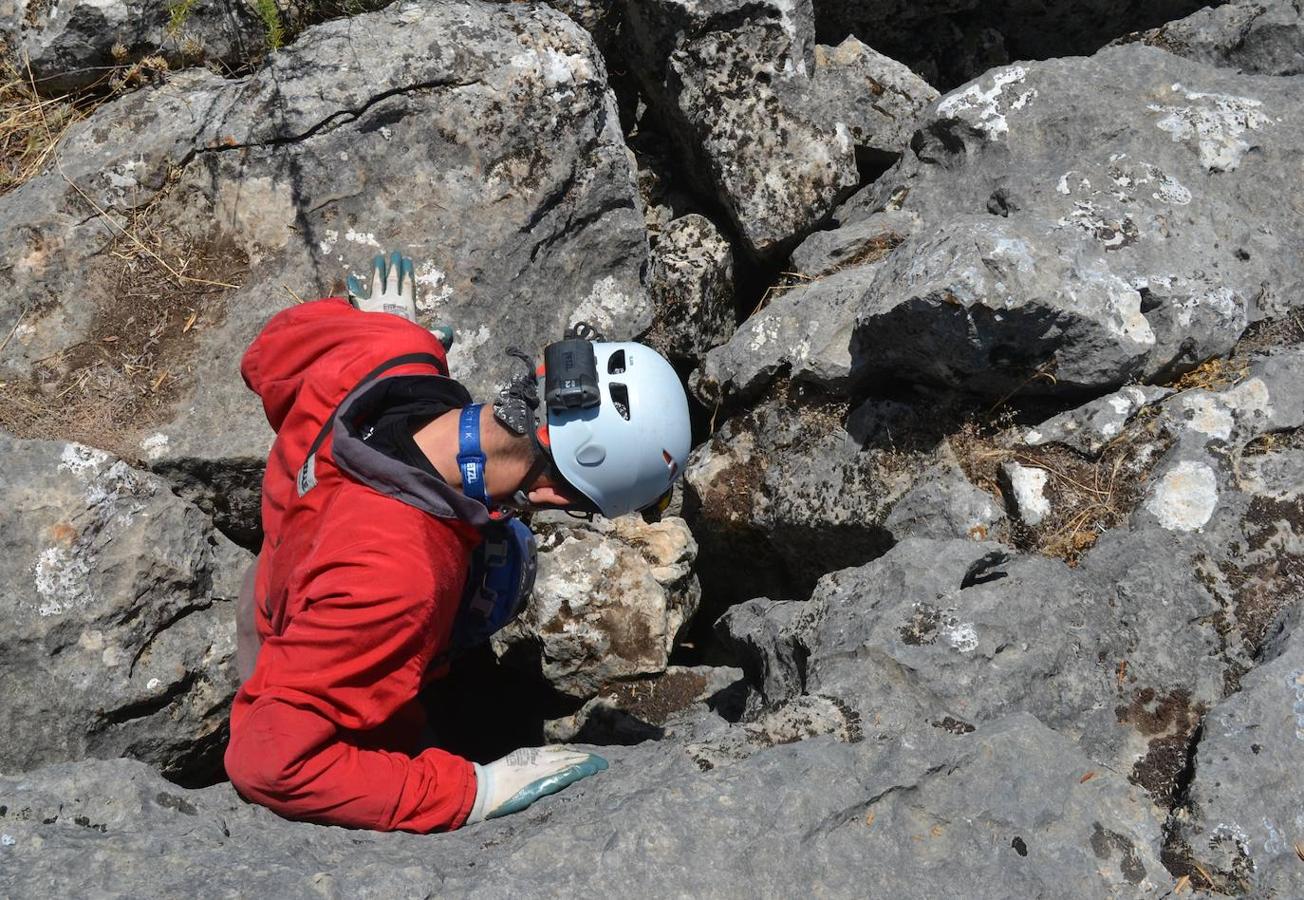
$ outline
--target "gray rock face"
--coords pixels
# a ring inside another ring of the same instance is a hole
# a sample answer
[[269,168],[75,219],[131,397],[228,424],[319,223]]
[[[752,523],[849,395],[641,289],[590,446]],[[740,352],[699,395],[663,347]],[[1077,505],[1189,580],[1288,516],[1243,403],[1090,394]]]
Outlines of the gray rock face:
[[5,701],[0,706],[0,770],[14,772],[57,761],[96,757],[130,756],[148,762],[174,777],[204,779],[219,771],[229,705],[235,691],[233,600],[249,556],[218,535],[198,509],[174,496],[160,479],[83,445],[16,440],[0,435],[5,467],[0,476],[0,494],[4,495],[0,580],[6,628],[0,638],[0,671]]
[[1297,631],[1290,636],[1281,654],[1245,678],[1241,691],[1213,708],[1206,716],[1189,792],[1189,810],[1177,820],[1183,867],[1195,874],[1194,862],[1215,878],[1216,889],[1228,892],[1250,892],[1262,896],[1294,896],[1304,888],[1297,849],[1304,792],[1295,774],[1304,730],[1304,641]]
[[864,271],[852,375],[909,377],[991,394],[1109,389],[1132,379],[1171,374],[1228,351],[1249,321],[1282,314],[1296,301],[1302,281],[1298,210],[1271,198],[1285,196],[1299,162],[1299,86],[1289,79],[1242,76],[1186,61],[1145,47],[1108,48],[1093,58],[1058,60],[999,69],[940,100],[914,140],[910,156],[836,214],[845,229],[891,212],[898,227],[907,213],[917,224],[886,260]]
[[649,286],[654,308],[653,327],[646,337],[647,342],[672,360],[694,364],[713,348],[729,339],[735,330],[733,254],[728,242],[707,218],[691,213],[673,221],[662,231],[652,252]]
[[862,273],[852,272],[833,274],[826,279],[779,294],[742,324],[730,340],[707,354],[701,367],[691,375],[690,385],[706,406],[753,399],[779,375],[788,375],[795,383],[812,382],[835,393],[845,393],[850,386],[851,362],[850,347]]
[[994,537],[1006,515],[990,494],[973,485],[953,461],[945,460],[921,473],[913,486],[895,505],[884,523],[895,540],[900,541],[910,537],[922,537],[938,539],[961,538],[984,540]]
[[1125,427],[1139,411],[1171,394],[1171,389],[1151,386],[1129,385],[1116,392],[1055,416],[1025,433],[1023,440],[1028,446],[1042,446],[1053,443],[1066,445],[1087,456],[1098,456],[1107,444],[1122,433]]
[[614,683],[664,673],[678,632],[697,608],[701,590],[691,570],[697,551],[696,542],[683,519],[669,517],[650,525],[634,515],[611,521],[597,520],[588,527],[549,526],[540,537],[539,571],[532,599],[522,616],[493,638],[494,650],[500,657],[515,653],[536,656],[544,679],[560,693],[587,700]]
[[697,512],[692,520],[705,568],[710,568],[712,582],[703,586],[714,599],[740,600],[782,588],[786,596],[804,596],[822,573],[873,557],[890,543],[882,524],[890,508],[911,484],[915,470],[906,460],[863,447],[844,427],[845,408],[817,401],[771,401],[728,421],[713,438],[694,453],[684,476]]
[[7,40],[12,50],[29,61],[32,77],[41,92],[54,95],[107,83],[116,70],[147,58],[160,58],[173,69],[207,62],[217,68],[236,69],[266,49],[265,27],[251,6],[229,0],[194,0],[174,5],[158,0],[115,0],[88,2],[43,3],[38,0],[8,0],[0,6],[0,38]]
[[[235,361],[266,319],[286,304],[339,290],[348,271],[361,272],[383,248],[402,247],[417,261],[423,323],[451,322],[461,334],[450,356],[453,373],[482,397],[510,372],[505,346],[536,347],[556,338],[575,320],[591,321],[613,339],[632,337],[650,326],[652,309],[641,279],[648,249],[627,150],[623,145],[602,62],[587,35],[568,19],[546,8],[469,2],[400,7],[312,28],[255,74],[238,82],[195,71],[107,104],[62,143],[62,173],[48,172],[0,198],[0,327],[16,332],[5,348],[0,370],[46,404],[83,376],[73,346],[121,336],[122,294],[166,295],[172,304],[148,322],[166,335],[142,390],[165,373],[162,405],[114,424],[122,441],[159,466],[258,465],[271,439],[256,402],[240,380]],[[172,278],[118,230],[124,223],[158,244],[155,253],[175,270],[240,287],[234,290]],[[63,396],[68,420],[81,414],[78,389]],[[139,270],[157,270],[156,282],[136,287]],[[195,269],[199,257],[227,266],[216,272]],[[201,313],[188,328],[186,308]],[[127,269],[114,250],[135,260]]]
[[[1105,770],[1082,784],[1092,764],[1069,743],[1028,716],[1014,716],[970,735],[940,737],[912,748],[876,741],[872,725],[853,743],[829,736],[760,748],[747,757],[699,766],[687,751],[668,752],[660,745],[603,748],[613,767],[520,814],[443,836],[385,835],[288,822],[242,802],[227,785],[183,792],[129,760],[53,767],[32,776],[2,779],[0,890],[48,894],[95,886],[160,895],[245,892],[254,884],[285,897],[319,896],[323,888],[346,894],[408,895],[434,892],[520,895],[574,891],[601,896],[626,890],[629,884],[656,884],[656,894],[733,897],[798,894],[811,889],[838,896],[862,892],[869,871],[884,895],[904,898],[1105,895],[1125,884],[1127,896],[1156,896],[1170,883],[1158,859],[1160,828],[1148,803],[1119,777]],[[485,840],[493,841],[494,866],[483,866]],[[593,866],[588,857],[597,845],[609,864]],[[712,864],[679,865],[689,852]],[[82,866],[89,851],[97,861],[93,873]]]
[[712,0],[659,0],[651,3],[626,3],[626,27],[631,67],[676,145],[685,165],[730,213],[747,248],[756,256],[779,256],[826,214],[857,183],[856,148],[897,153],[917,111],[935,95],[930,87],[903,67],[854,42],[816,52],[809,0],[767,0],[762,4]]
[[1304,8],[1298,0],[1241,0],[1202,9],[1185,18],[1120,39],[1119,43],[1139,41],[1200,62],[1239,69],[1244,72],[1271,75],[1304,75]]

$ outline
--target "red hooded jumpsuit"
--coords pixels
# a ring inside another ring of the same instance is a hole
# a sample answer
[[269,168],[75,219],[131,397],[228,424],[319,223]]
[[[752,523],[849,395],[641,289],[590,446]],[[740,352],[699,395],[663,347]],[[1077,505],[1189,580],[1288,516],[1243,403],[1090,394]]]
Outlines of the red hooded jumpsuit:
[[[241,624],[262,646],[241,647],[246,660],[256,652],[256,662],[234,701],[225,769],[242,795],[287,817],[378,830],[428,831],[460,827],[474,803],[476,784],[472,763],[437,749],[418,750],[425,723],[416,695],[431,679],[447,646],[485,509],[439,479],[385,455],[363,442],[365,423],[398,390],[438,398],[456,408],[471,401],[463,388],[449,378],[444,350],[429,332],[397,316],[357,312],[343,300],[333,298],[288,308],[273,318],[245,353],[241,370],[248,386],[259,395],[276,436],[268,461],[262,496],[263,545],[250,586],[253,618]],[[377,374],[384,363],[409,354],[417,356]]]

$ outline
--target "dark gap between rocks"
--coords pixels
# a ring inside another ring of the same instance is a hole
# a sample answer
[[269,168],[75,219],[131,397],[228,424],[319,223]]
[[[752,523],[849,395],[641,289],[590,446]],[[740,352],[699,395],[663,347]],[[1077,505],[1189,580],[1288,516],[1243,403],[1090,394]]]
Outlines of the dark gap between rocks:
[[421,695],[433,740],[438,747],[481,763],[491,762],[519,748],[544,744],[544,722],[575,713],[583,703],[558,693],[547,685],[538,669],[538,659],[522,652],[518,658],[510,656],[498,661],[486,645],[452,662],[447,676],[432,683]]
[[835,45],[851,33],[881,53],[905,64],[945,93],[994,67],[1018,60],[1036,60],[1092,54],[1112,41],[1183,17],[1210,4],[1201,0],[1161,0],[1146,3],[1106,0],[1072,3],[1025,3],[1020,0],[960,0],[958,10],[930,13],[925,3],[905,7],[892,16],[878,3],[817,2],[815,6],[817,41]]

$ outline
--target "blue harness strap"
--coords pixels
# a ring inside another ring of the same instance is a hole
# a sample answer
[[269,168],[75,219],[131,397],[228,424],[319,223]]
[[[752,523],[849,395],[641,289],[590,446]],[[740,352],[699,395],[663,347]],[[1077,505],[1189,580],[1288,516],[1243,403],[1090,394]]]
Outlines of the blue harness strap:
[[459,419],[459,442],[457,462],[462,478],[464,494],[488,506],[489,502],[485,486],[485,473],[486,457],[481,447],[480,436],[480,414],[483,404],[472,404],[462,409]]

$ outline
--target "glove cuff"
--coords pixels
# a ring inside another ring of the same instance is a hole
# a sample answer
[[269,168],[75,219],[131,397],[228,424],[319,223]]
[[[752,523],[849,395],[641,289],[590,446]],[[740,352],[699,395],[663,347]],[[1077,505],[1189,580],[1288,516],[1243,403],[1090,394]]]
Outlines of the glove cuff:
[[491,778],[486,768],[472,762],[476,784],[476,797],[470,814],[464,824],[469,825],[479,823],[485,819],[490,791],[490,784]]

